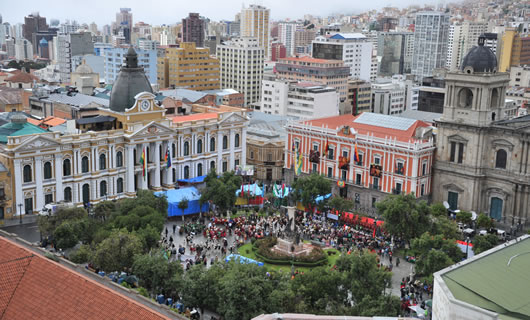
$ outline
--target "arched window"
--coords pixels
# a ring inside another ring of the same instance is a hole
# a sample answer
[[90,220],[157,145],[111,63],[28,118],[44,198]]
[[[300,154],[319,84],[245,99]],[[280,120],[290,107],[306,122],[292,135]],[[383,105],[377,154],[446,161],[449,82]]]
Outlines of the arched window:
[[171,156],[174,157],[176,157],[176,146],[173,142],[172,145],[172,152]]
[[492,108],[496,108],[499,104],[499,93],[497,88],[495,88],[492,90],[491,99],[491,106]]
[[228,138],[227,136],[223,136],[223,150],[226,150],[228,147]]
[[103,180],[103,181],[100,182],[100,197],[103,197],[107,195],[107,182]]
[[201,176],[203,175],[202,170],[202,165],[200,162],[197,166],[197,176]]
[[71,174],[71,163],[70,159],[65,159],[63,162],[63,176],[70,176]]
[[123,193],[123,178],[118,178],[117,181],[117,193],[119,194]]
[[241,135],[237,134],[235,136],[235,146],[236,148],[240,146],[240,136]]
[[210,139],[210,152],[214,152],[215,150],[215,139],[216,138],[212,137]]
[[105,170],[106,168],[106,155],[104,154],[100,154],[99,159],[99,169],[101,170]]
[[202,139],[199,139],[197,142],[197,153],[200,154],[202,153]]
[[51,179],[52,177],[52,171],[51,164],[50,162],[46,162],[45,164],[44,162],[44,179]]
[[216,164],[215,161],[211,161],[210,164],[210,170],[214,170],[216,168]]
[[184,143],[184,156],[189,156],[189,142],[187,141],[185,142]]
[[496,154],[496,159],[495,168],[499,168],[504,169],[506,168],[507,158],[507,152],[503,149],[499,149]]
[[23,178],[24,182],[31,182],[32,180],[32,169],[30,165],[25,165],[23,169]]
[[116,167],[122,167],[123,165],[123,153],[120,151],[118,151],[116,155]]
[[470,108],[472,104],[473,98],[473,94],[471,90],[467,88],[462,88],[464,89],[461,89],[458,95],[458,101],[459,107],[464,108]]
[[89,184],[84,184],[82,188],[82,199],[84,204],[86,204],[90,202],[90,189]]
[[184,169],[184,179],[189,179],[189,166],[185,166]]
[[137,148],[133,149],[133,162],[135,166],[137,163],[137,151],[136,149]]
[[71,187],[66,187],[64,190],[64,201],[68,202],[72,202],[72,191]]
[[88,173],[89,171],[89,161],[87,156],[83,156],[85,157],[82,157],[82,173]]

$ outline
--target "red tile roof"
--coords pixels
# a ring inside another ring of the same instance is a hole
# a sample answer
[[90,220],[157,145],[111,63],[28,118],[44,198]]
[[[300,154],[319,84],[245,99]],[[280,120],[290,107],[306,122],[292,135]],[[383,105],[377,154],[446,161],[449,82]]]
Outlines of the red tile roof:
[[97,320],[106,319],[171,319],[89,278],[21,246],[10,240],[0,236],[0,319],[20,320],[37,319],[41,320],[64,319],[72,320],[91,319]]
[[25,83],[30,83],[34,81],[34,80],[37,81],[41,80],[37,77],[31,74],[24,72],[19,72],[5,79],[6,82]]
[[[355,129],[356,132],[363,135],[372,135],[379,138],[396,138],[398,141],[407,142],[415,137],[417,127],[431,127],[428,123],[418,120],[417,120],[406,130],[393,129],[381,126],[354,122],[360,115],[356,116],[352,115],[341,115],[332,117],[303,121],[302,123],[311,125],[317,127],[326,127],[330,129],[338,130],[344,126],[348,126]],[[338,132],[338,135],[345,136],[342,132]]]

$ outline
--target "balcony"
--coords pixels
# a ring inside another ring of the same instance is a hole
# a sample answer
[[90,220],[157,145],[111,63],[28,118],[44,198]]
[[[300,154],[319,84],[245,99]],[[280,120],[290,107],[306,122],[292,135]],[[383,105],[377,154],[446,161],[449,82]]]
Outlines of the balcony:
[[400,189],[392,189],[392,194],[396,195],[400,195],[402,192],[402,190]]
[[370,184],[370,189],[379,190],[381,190],[381,186],[377,184]]
[[363,162],[355,162],[355,165],[359,166],[363,166]]
[[404,167],[397,167],[395,170],[395,174],[404,175]]

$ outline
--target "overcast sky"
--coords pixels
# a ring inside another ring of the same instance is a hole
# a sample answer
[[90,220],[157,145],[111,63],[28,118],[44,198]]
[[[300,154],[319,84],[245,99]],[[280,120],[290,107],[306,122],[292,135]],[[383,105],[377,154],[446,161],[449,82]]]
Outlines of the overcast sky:
[[171,24],[179,21],[190,12],[196,12],[215,21],[224,20],[233,20],[236,13],[241,10],[243,3],[247,4],[252,3],[261,4],[271,9],[272,19],[297,18],[302,18],[304,14],[310,14],[324,16],[335,12],[352,13],[360,13],[372,9],[377,9],[391,4],[402,7],[412,4],[418,5],[429,4],[439,4],[442,0],[373,0],[369,1],[363,0],[261,0],[250,1],[232,0],[86,0],[82,1],[48,0],[24,0],[18,1],[0,0],[0,13],[5,21],[13,23],[23,22],[24,16],[34,11],[38,11],[49,20],[51,18],[57,18],[62,22],[66,19],[76,20],[81,23],[87,23],[96,22],[100,28],[103,24],[109,24],[115,19],[115,15],[121,6],[132,8],[133,18],[133,23],[140,21],[155,25],[166,24]]

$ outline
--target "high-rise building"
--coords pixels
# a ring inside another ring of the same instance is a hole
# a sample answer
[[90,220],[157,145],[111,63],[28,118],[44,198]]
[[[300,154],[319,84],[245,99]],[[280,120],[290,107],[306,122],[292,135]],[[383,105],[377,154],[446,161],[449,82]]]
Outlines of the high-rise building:
[[[29,15],[24,18],[24,23],[22,33],[22,37],[32,42],[32,47],[36,48],[38,44],[37,42],[33,43],[33,34],[42,31],[48,31],[48,26],[46,23],[46,18],[40,16],[38,12]],[[17,34],[16,38],[20,37]]]
[[284,44],[279,42],[273,42],[271,45],[271,61],[277,61],[282,58],[285,58],[287,55],[287,50]]
[[487,31],[487,24],[483,22],[466,21],[459,25],[451,25],[450,27],[448,39],[448,51],[446,63],[446,67],[450,70],[454,70],[458,69],[464,56],[478,41],[478,37]]
[[18,60],[33,60],[33,47],[30,41],[26,39],[22,38],[19,38],[15,40],[15,58]]
[[[102,50],[104,57],[104,79],[107,84],[111,84],[115,82],[125,61],[126,56],[128,51],[128,47],[104,47]],[[145,50],[137,49],[136,52],[138,59],[138,65],[143,68],[143,70],[150,84],[154,84],[157,83],[157,50]]]
[[336,33],[330,37],[320,36],[315,39],[312,43],[312,56],[317,59],[338,60],[342,60],[346,66],[350,67],[350,76],[355,79],[359,79],[367,81],[371,81],[372,67],[372,43],[367,40],[366,36],[358,33]]
[[252,104],[260,101],[261,87],[263,76],[265,54],[265,50],[259,43],[258,38],[248,37],[242,37],[228,41],[221,45],[217,45],[217,57],[220,61],[221,79],[221,88],[232,88],[244,94],[244,105],[250,108]]
[[198,48],[194,42],[185,42],[180,44],[179,48],[174,47],[166,48],[164,52],[158,57],[157,72],[158,83],[160,88],[177,87],[190,89],[199,91],[220,89],[220,74],[219,59],[211,57],[208,48]]
[[295,53],[298,54],[307,54],[311,52],[311,44],[314,39],[315,39],[316,35],[316,31],[313,29],[298,29],[295,33]]
[[194,42],[196,45],[196,47],[204,47],[204,43],[206,31],[206,26],[207,20],[199,16],[199,13],[189,13],[188,17],[182,19],[182,35],[181,42]]
[[304,57],[292,57],[281,59],[276,63],[276,76],[281,79],[316,83],[335,88],[339,94],[341,102],[347,99],[347,84],[350,68],[344,64],[343,60],[333,60],[317,59],[306,56]]
[[86,32],[83,33],[58,34],[53,40],[57,47],[56,55],[56,60],[59,67],[60,78],[63,83],[68,83],[70,80],[70,75],[73,70],[72,67],[72,57],[87,54],[94,54],[94,46],[92,42],[92,37],[90,32]]
[[295,36],[296,32],[300,25],[294,22],[280,22],[278,25],[278,40],[285,45],[287,52],[287,56],[291,56],[295,55]]
[[131,43],[131,35],[133,24],[133,19],[131,11],[131,8],[120,8],[120,12],[116,13],[116,20],[113,24],[113,35],[121,36],[125,38],[125,43]]
[[371,94],[371,83],[361,80],[354,80],[352,79],[347,82],[347,101],[345,105],[345,110],[343,110],[342,114],[350,114],[357,115],[363,112],[370,112],[371,110],[372,95]]
[[511,66],[519,66],[530,65],[530,35],[521,33],[517,30],[513,28],[505,30],[505,34],[502,38],[502,48],[500,53],[499,70],[500,72],[504,72],[508,71]]
[[269,42],[270,28],[269,24],[270,10],[263,6],[252,4],[247,8],[243,8],[241,12],[240,18],[241,20],[240,33],[242,37],[253,37],[258,39],[258,45],[264,49],[265,55],[267,58],[269,55]]
[[49,51],[48,41],[44,38],[42,38],[39,42],[38,53],[41,58],[48,59],[50,58]]
[[379,74],[382,76],[392,76],[396,74],[405,74],[411,72],[412,59],[414,50],[414,34],[411,32],[382,32],[379,34],[378,45],[378,55],[381,56],[381,60],[379,64]]
[[449,31],[449,15],[445,13],[430,11],[426,12],[420,12],[416,14],[416,22],[414,34],[414,52],[411,71],[418,79],[425,77],[432,76],[433,69],[444,67],[446,63],[447,51],[447,46]]

